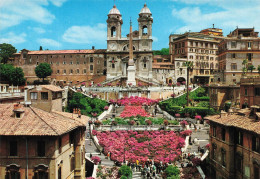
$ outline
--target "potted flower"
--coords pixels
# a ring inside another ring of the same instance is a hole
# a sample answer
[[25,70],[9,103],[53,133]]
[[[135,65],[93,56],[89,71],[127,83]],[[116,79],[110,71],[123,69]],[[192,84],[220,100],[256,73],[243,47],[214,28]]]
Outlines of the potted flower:
[[91,117],[96,117],[97,115],[97,113],[95,112],[90,114],[93,116]]
[[83,82],[82,81],[81,86],[85,86],[85,82]]
[[203,118],[199,115],[196,115],[195,118],[197,120],[201,120]]
[[132,86],[132,83],[128,83],[128,86]]
[[128,124],[132,126],[136,123],[135,122],[134,120],[131,120],[127,123],[130,123]]
[[97,97],[97,94],[94,94],[92,95],[94,99],[95,98]]
[[92,85],[92,83],[89,83],[89,87],[93,86]]
[[99,162],[100,164],[101,159],[97,156],[93,156],[92,158],[91,156],[91,159],[94,163],[96,166]]
[[108,83],[107,86],[112,86],[112,83]]
[[182,84],[185,85],[186,83],[186,81],[183,81]]
[[96,127],[100,127],[101,123],[102,122],[98,120],[97,119],[94,123]]
[[97,135],[97,131],[96,130],[92,130],[92,135],[95,136]]
[[138,82],[138,86],[141,87],[143,86],[141,82]]
[[101,87],[101,84],[99,83],[96,85],[99,87]]
[[184,127],[189,124],[188,123],[186,120],[184,120],[179,123],[183,126],[181,127]]
[[210,146],[210,144],[208,144],[204,147],[208,150],[209,150]]
[[175,116],[176,118],[180,118],[181,115],[178,113],[176,113]]
[[152,121],[148,119],[148,120],[145,121],[148,126],[152,125]]
[[193,89],[190,87],[187,89],[190,91]]
[[171,94],[171,97],[174,98],[176,96],[173,92],[173,94]]
[[176,85],[179,86],[182,84],[179,82],[177,82]]
[[105,105],[104,110],[108,110],[108,108],[110,107],[106,106]]

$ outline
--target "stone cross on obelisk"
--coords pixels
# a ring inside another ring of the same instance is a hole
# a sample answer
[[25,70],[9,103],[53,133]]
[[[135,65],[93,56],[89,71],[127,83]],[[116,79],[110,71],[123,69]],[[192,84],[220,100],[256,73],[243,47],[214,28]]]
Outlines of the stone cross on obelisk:
[[136,86],[135,74],[136,70],[135,64],[133,58],[133,44],[132,29],[132,23],[130,19],[130,27],[129,42],[129,58],[127,72],[128,70],[127,81],[127,85],[132,84],[134,86]]

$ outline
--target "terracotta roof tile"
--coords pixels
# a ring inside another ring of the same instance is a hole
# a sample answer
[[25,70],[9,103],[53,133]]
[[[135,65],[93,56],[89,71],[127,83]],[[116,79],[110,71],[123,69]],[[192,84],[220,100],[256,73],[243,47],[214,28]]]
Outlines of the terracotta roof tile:
[[[30,55],[35,55],[48,54],[52,55],[50,54],[84,54],[101,53],[105,53],[106,51],[106,49],[82,49],[80,50],[49,50],[33,51],[28,51],[29,56]],[[16,52],[16,56],[18,54],[21,54],[21,52],[17,53]]]
[[260,121],[257,121],[253,118],[240,115],[234,114],[233,115],[229,115],[220,117],[220,115],[209,116],[204,119],[207,119],[214,122],[228,126],[236,127],[239,128],[250,131],[254,132],[258,134],[260,134]]
[[57,86],[53,85],[39,85],[43,88],[45,88],[51,91],[56,92],[63,91],[63,89]]
[[58,136],[68,132],[76,128],[81,127],[85,127],[84,123],[79,121],[53,112],[49,113],[37,108],[31,107],[21,107],[24,111],[24,116],[21,118],[15,118],[13,112],[13,104],[0,104],[0,135],[19,135],[42,136]]

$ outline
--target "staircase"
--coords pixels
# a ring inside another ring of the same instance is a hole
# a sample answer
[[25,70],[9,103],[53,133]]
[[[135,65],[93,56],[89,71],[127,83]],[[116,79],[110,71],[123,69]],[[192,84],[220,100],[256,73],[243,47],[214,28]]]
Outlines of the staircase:
[[154,85],[160,86],[161,84],[157,81],[154,80],[156,79],[150,79],[152,81],[149,81],[149,79],[141,77],[137,76],[136,75],[136,79],[137,79],[144,82],[148,83],[152,83]]
[[111,79],[107,79],[107,80],[101,83],[102,84],[104,85],[112,82],[120,79],[124,77],[125,76],[119,75],[121,76],[117,76]]
[[142,179],[141,172],[137,171],[135,171],[137,172],[133,171],[132,178],[135,179]]

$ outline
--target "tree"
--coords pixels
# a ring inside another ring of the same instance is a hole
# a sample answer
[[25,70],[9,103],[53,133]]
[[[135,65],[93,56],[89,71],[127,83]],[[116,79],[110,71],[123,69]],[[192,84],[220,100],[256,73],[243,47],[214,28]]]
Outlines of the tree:
[[5,81],[9,83],[11,86],[11,84],[16,85],[24,85],[25,81],[26,81],[24,77],[24,73],[22,69],[23,68],[17,67],[12,66],[14,65],[8,64],[0,64],[0,73],[1,81]]
[[50,64],[46,63],[42,63],[40,64],[35,68],[35,72],[38,78],[42,78],[44,82],[44,78],[46,78],[46,77],[51,75],[52,74],[52,70]]
[[260,65],[259,64],[257,68],[259,75],[260,73]]
[[177,177],[178,177],[180,173],[180,171],[177,166],[169,165],[165,170],[165,172],[168,178],[169,177],[174,177],[172,178]]
[[169,48],[162,48],[161,50],[157,50],[153,51],[153,54],[156,55],[169,55]]
[[257,69],[253,66],[255,65],[248,65],[247,69],[249,72],[250,70],[252,74],[253,70]]
[[1,63],[7,64],[5,63],[7,63],[9,58],[15,53],[17,52],[17,48],[16,50],[15,47],[14,48],[11,44],[3,43],[4,44],[0,44],[0,59]]
[[42,46],[40,46],[39,50],[41,50],[39,51],[43,50]]
[[243,67],[242,70],[244,75],[245,74],[246,74],[247,71],[248,59],[244,59],[242,63]]
[[192,61],[188,61],[184,63],[184,66],[187,67],[187,81],[186,85],[187,97],[187,106],[189,106],[189,88],[188,90],[189,86],[189,74],[190,72],[193,68],[193,62]]

